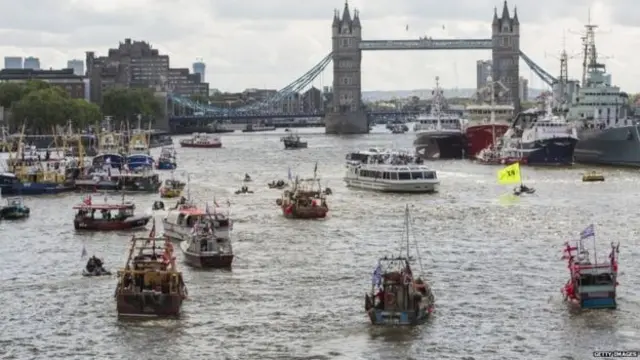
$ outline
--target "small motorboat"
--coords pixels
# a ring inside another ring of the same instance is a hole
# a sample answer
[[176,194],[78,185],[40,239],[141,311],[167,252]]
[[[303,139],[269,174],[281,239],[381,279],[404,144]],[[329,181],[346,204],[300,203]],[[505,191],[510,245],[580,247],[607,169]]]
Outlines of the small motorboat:
[[252,182],[252,178],[248,175],[250,174],[245,174],[244,180],[242,181],[247,182]]
[[11,220],[16,220],[28,218],[30,215],[30,208],[25,205],[22,198],[18,197],[14,197],[12,198],[8,198],[5,206],[0,208],[0,218]]
[[164,210],[165,208],[165,204],[161,201],[155,201],[152,207],[153,210]]
[[528,187],[524,185],[520,185],[519,187],[514,188],[514,190],[513,194],[517,196],[519,196],[522,194],[534,194],[536,190],[533,188]]
[[102,260],[94,256],[92,256],[88,261],[86,267],[83,269],[82,274],[83,276],[88,277],[100,276],[111,275],[111,272],[110,272],[104,268]]
[[597,173],[596,171],[592,171],[589,173],[583,174],[582,179],[583,182],[600,182],[605,181],[605,178],[603,174]]
[[176,198],[181,196],[186,184],[182,182],[172,179],[167,179],[164,183],[160,190],[160,194],[161,198]]
[[238,190],[234,193],[237,194],[253,194],[254,192],[250,190],[249,190],[247,186],[242,186],[241,189]]
[[275,180],[268,184],[268,187],[271,189],[283,189],[289,186],[288,183],[283,180],[279,180],[275,181]]

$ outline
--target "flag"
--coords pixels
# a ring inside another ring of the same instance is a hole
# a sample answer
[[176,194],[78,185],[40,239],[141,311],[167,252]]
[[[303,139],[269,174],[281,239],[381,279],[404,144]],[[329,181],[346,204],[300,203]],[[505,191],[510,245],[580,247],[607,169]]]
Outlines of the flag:
[[155,218],[153,221],[152,227],[149,233],[149,238],[155,238],[156,234],[156,227]]
[[314,169],[314,177],[316,177],[318,167],[318,163],[316,161]]
[[89,205],[89,207],[92,203],[92,200],[91,195],[87,195],[83,200],[83,204],[85,205]]
[[498,174],[498,182],[503,185],[508,184],[516,184],[521,183],[521,177],[519,163],[515,163],[508,166],[503,169],[498,171],[497,176]]
[[580,234],[580,239],[582,240],[595,236],[594,224],[591,224],[583,230]]
[[380,286],[382,282],[382,269],[380,264],[379,263],[373,272],[372,277],[372,285],[376,286]]
[[288,179],[289,181],[293,180],[292,171],[291,173],[291,169],[289,166],[288,171]]
[[83,243],[83,245],[81,255],[81,259],[86,257],[88,254],[86,249],[84,245]]

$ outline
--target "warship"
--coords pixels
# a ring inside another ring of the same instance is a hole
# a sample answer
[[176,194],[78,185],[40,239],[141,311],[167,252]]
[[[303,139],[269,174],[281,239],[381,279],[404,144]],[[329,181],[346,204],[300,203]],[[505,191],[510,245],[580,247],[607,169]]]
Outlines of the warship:
[[605,65],[599,61],[595,43],[595,31],[597,25],[588,24],[583,39],[583,73],[582,84],[567,111],[567,120],[572,122],[576,125],[579,140],[575,148],[574,155],[576,163],[640,167],[640,127],[637,121],[629,116],[629,97],[616,86],[611,85],[611,75],[607,73]]

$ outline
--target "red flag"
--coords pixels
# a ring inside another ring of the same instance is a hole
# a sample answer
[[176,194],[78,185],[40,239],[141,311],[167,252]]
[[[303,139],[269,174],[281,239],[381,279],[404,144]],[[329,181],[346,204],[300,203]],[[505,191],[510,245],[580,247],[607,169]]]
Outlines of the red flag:
[[84,199],[83,202],[85,205],[89,205],[89,207],[92,203],[92,200],[91,195],[87,195]]

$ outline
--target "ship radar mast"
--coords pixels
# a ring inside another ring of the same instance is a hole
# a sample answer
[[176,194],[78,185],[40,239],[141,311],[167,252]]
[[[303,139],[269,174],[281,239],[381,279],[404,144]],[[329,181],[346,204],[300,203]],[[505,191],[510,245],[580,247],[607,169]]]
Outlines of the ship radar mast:
[[598,56],[595,41],[595,32],[598,27],[599,26],[591,23],[591,15],[589,10],[588,22],[585,26],[585,32],[581,39],[583,44],[583,73],[582,82],[583,86],[589,86],[589,83],[598,83],[604,80],[603,76],[605,71],[605,65],[598,62]]

